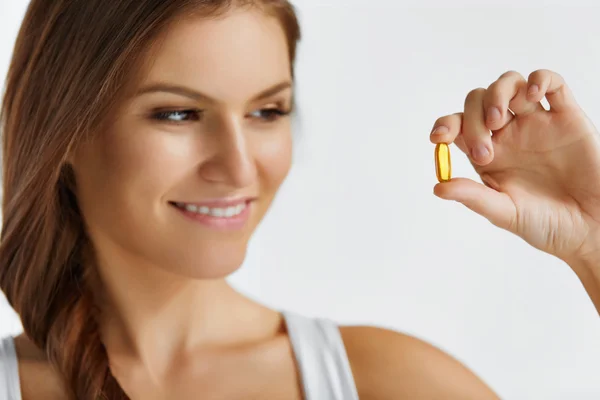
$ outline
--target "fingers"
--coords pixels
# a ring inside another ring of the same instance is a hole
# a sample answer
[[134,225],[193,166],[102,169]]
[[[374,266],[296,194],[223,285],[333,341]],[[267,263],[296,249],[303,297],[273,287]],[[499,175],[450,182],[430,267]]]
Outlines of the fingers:
[[486,115],[485,119],[487,127],[493,131],[500,130],[510,122],[514,117],[513,113],[516,115],[522,115],[545,110],[539,101],[532,102],[527,96],[527,82],[522,75],[514,71],[510,71],[505,73],[488,87],[483,100],[483,105]]
[[483,99],[487,90],[480,88],[472,91],[468,94],[465,101],[462,129],[464,141],[473,162],[479,165],[487,165],[493,158],[493,149],[490,131],[486,125],[483,104]]
[[456,137],[460,134],[462,125],[462,113],[457,113],[451,115],[445,116],[440,118],[435,122],[431,132],[430,137],[431,142],[435,144],[440,143],[450,143],[454,141]]
[[570,90],[560,75],[548,70],[538,70],[529,75],[528,81],[524,79],[522,75],[514,71],[508,71],[502,75],[486,89],[480,88],[470,92],[465,101],[464,112],[443,117],[437,120],[429,139],[434,143],[454,143],[464,152],[468,155],[473,163],[482,166],[489,164],[494,159],[494,151],[490,131],[499,131],[507,125],[516,117],[538,112],[546,112],[541,103],[542,98],[546,97],[553,112],[564,112],[574,110],[579,108]]
[[440,117],[434,124],[430,137],[430,141],[435,144],[442,143],[453,143],[462,151],[468,155],[469,151],[464,142],[464,139],[462,133],[462,128],[463,112]]
[[567,112],[579,108],[573,95],[563,78],[559,74],[549,70],[541,69],[530,74],[528,80],[528,96],[529,100],[539,102],[545,96],[550,106],[550,111],[555,112]]
[[484,114],[482,104],[482,100],[486,89],[479,89],[469,93],[465,102],[465,112],[453,114],[439,118],[435,123],[430,138],[431,142],[436,143],[454,143],[476,163],[484,165],[491,161],[493,149],[490,132],[486,126],[484,120]]

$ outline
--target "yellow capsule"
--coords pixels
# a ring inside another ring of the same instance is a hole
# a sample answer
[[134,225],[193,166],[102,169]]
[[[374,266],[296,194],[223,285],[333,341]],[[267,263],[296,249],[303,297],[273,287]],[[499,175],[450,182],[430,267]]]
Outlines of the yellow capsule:
[[439,182],[446,182],[451,180],[451,163],[450,152],[448,144],[444,143],[440,143],[436,145],[435,152],[435,157],[436,175]]

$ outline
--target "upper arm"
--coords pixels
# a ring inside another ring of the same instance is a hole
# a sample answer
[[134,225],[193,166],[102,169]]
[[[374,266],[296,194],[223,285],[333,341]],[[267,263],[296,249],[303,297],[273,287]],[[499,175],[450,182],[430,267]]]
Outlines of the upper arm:
[[407,399],[415,400],[428,399],[465,400],[469,399],[486,400],[498,400],[499,398],[482,380],[457,360],[430,344],[411,336],[402,334],[391,330],[372,327],[339,327],[344,342],[359,394],[360,399],[392,399],[396,400]]

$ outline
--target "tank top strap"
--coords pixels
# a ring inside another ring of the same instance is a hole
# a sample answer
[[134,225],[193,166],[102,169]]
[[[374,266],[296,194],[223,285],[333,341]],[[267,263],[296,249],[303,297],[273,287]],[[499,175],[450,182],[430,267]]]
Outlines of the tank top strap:
[[322,318],[310,318],[293,312],[285,311],[282,313],[286,322],[289,337],[300,373],[305,400],[358,400],[358,394],[345,347],[337,324],[330,319]]
[[0,400],[21,400],[20,379],[19,379],[17,355],[14,340],[11,336],[0,338]]

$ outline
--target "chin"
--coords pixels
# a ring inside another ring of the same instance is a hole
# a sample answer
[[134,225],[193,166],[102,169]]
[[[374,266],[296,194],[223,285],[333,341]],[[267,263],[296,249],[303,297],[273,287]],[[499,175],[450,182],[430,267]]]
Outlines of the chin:
[[240,248],[230,249],[221,249],[221,252],[216,249],[201,252],[197,251],[188,252],[186,257],[175,257],[179,260],[166,264],[167,265],[179,266],[177,273],[181,274],[193,279],[217,279],[224,278],[238,270],[242,265],[246,256],[246,245]]

